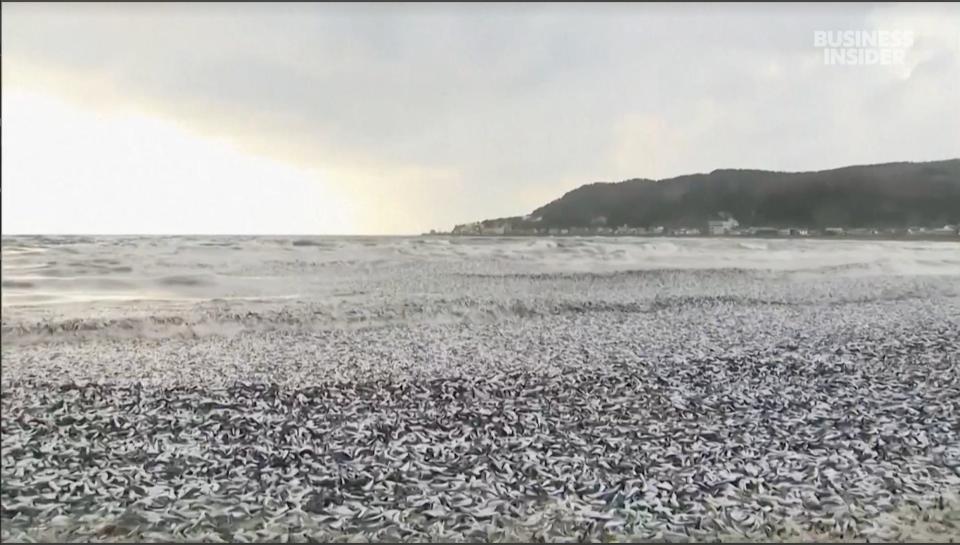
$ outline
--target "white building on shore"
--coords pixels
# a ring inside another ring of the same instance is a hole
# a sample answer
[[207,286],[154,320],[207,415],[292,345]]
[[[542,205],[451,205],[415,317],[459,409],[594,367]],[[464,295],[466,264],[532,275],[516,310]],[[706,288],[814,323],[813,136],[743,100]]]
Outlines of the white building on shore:
[[739,227],[739,222],[732,217],[728,217],[718,220],[712,220],[708,221],[708,231],[710,235],[724,235],[729,234],[734,230]]

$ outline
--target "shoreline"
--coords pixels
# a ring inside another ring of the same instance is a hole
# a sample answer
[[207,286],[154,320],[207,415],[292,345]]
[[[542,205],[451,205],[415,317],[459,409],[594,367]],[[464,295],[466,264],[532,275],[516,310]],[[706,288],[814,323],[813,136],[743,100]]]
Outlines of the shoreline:
[[855,236],[851,235],[831,236],[820,235],[814,236],[747,235],[678,235],[652,234],[640,235],[596,234],[480,234],[424,233],[416,236],[428,238],[440,237],[451,238],[596,238],[664,238],[687,239],[754,240],[786,240],[849,241],[890,241],[953,242],[960,242],[960,235],[936,235],[870,236]]

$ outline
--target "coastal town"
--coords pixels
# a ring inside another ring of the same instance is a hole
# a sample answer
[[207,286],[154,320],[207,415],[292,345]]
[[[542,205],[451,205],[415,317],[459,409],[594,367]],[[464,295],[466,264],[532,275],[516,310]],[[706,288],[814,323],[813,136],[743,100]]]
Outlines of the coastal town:
[[859,238],[938,238],[953,239],[960,238],[960,225],[949,224],[939,227],[920,226],[900,227],[854,227],[832,226],[819,229],[797,226],[744,226],[729,214],[720,214],[718,218],[707,221],[700,225],[662,226],[610,226],[604,216],[595,217],[589,226],[541,226],[542,218],[530,216],[481,221],[456,225],[449,233],[432,230],[427,235],[482,236],[656,236],[689,237],[712,236],[741,237],[836,237]]

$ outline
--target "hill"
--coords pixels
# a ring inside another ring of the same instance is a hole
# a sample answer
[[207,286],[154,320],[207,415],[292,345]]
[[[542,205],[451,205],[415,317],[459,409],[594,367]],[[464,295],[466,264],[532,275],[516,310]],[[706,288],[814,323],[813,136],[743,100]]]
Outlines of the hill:
[[[535,225],[542,227],[576,227],[594,225],[599,221],[609,226],[625,225],[635,227],[700,225],[723,214],[733,215],[742,225],[823,228],[831,226],[856,227],[876,227],[939,226],[960,223],[960,158],[942,161],[915,163],[894,163],[849,167],[813,172],[786,172],[728,169],[661,180],[633,179],[616,183],[594,183],[582,186],[533,211],[527,218],[539,218]],[[528,224],[523,218],[508,218],[513,223]]]

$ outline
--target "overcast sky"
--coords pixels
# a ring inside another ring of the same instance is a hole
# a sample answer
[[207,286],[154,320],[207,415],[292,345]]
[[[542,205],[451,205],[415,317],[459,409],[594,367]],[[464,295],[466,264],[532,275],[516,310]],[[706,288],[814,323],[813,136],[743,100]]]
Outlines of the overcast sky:
[[[2,22],[3,233],[414,233],[484,218],[523,214],[586,182],[665,177],[732,167],[803,171],[874,162],[934,160],[960,156],[960,5],[941,5],[447,4],[241,4],[4,4]],[[900,30],[914,33],[901,65],[830,66],[813,41],[817,30]]]

